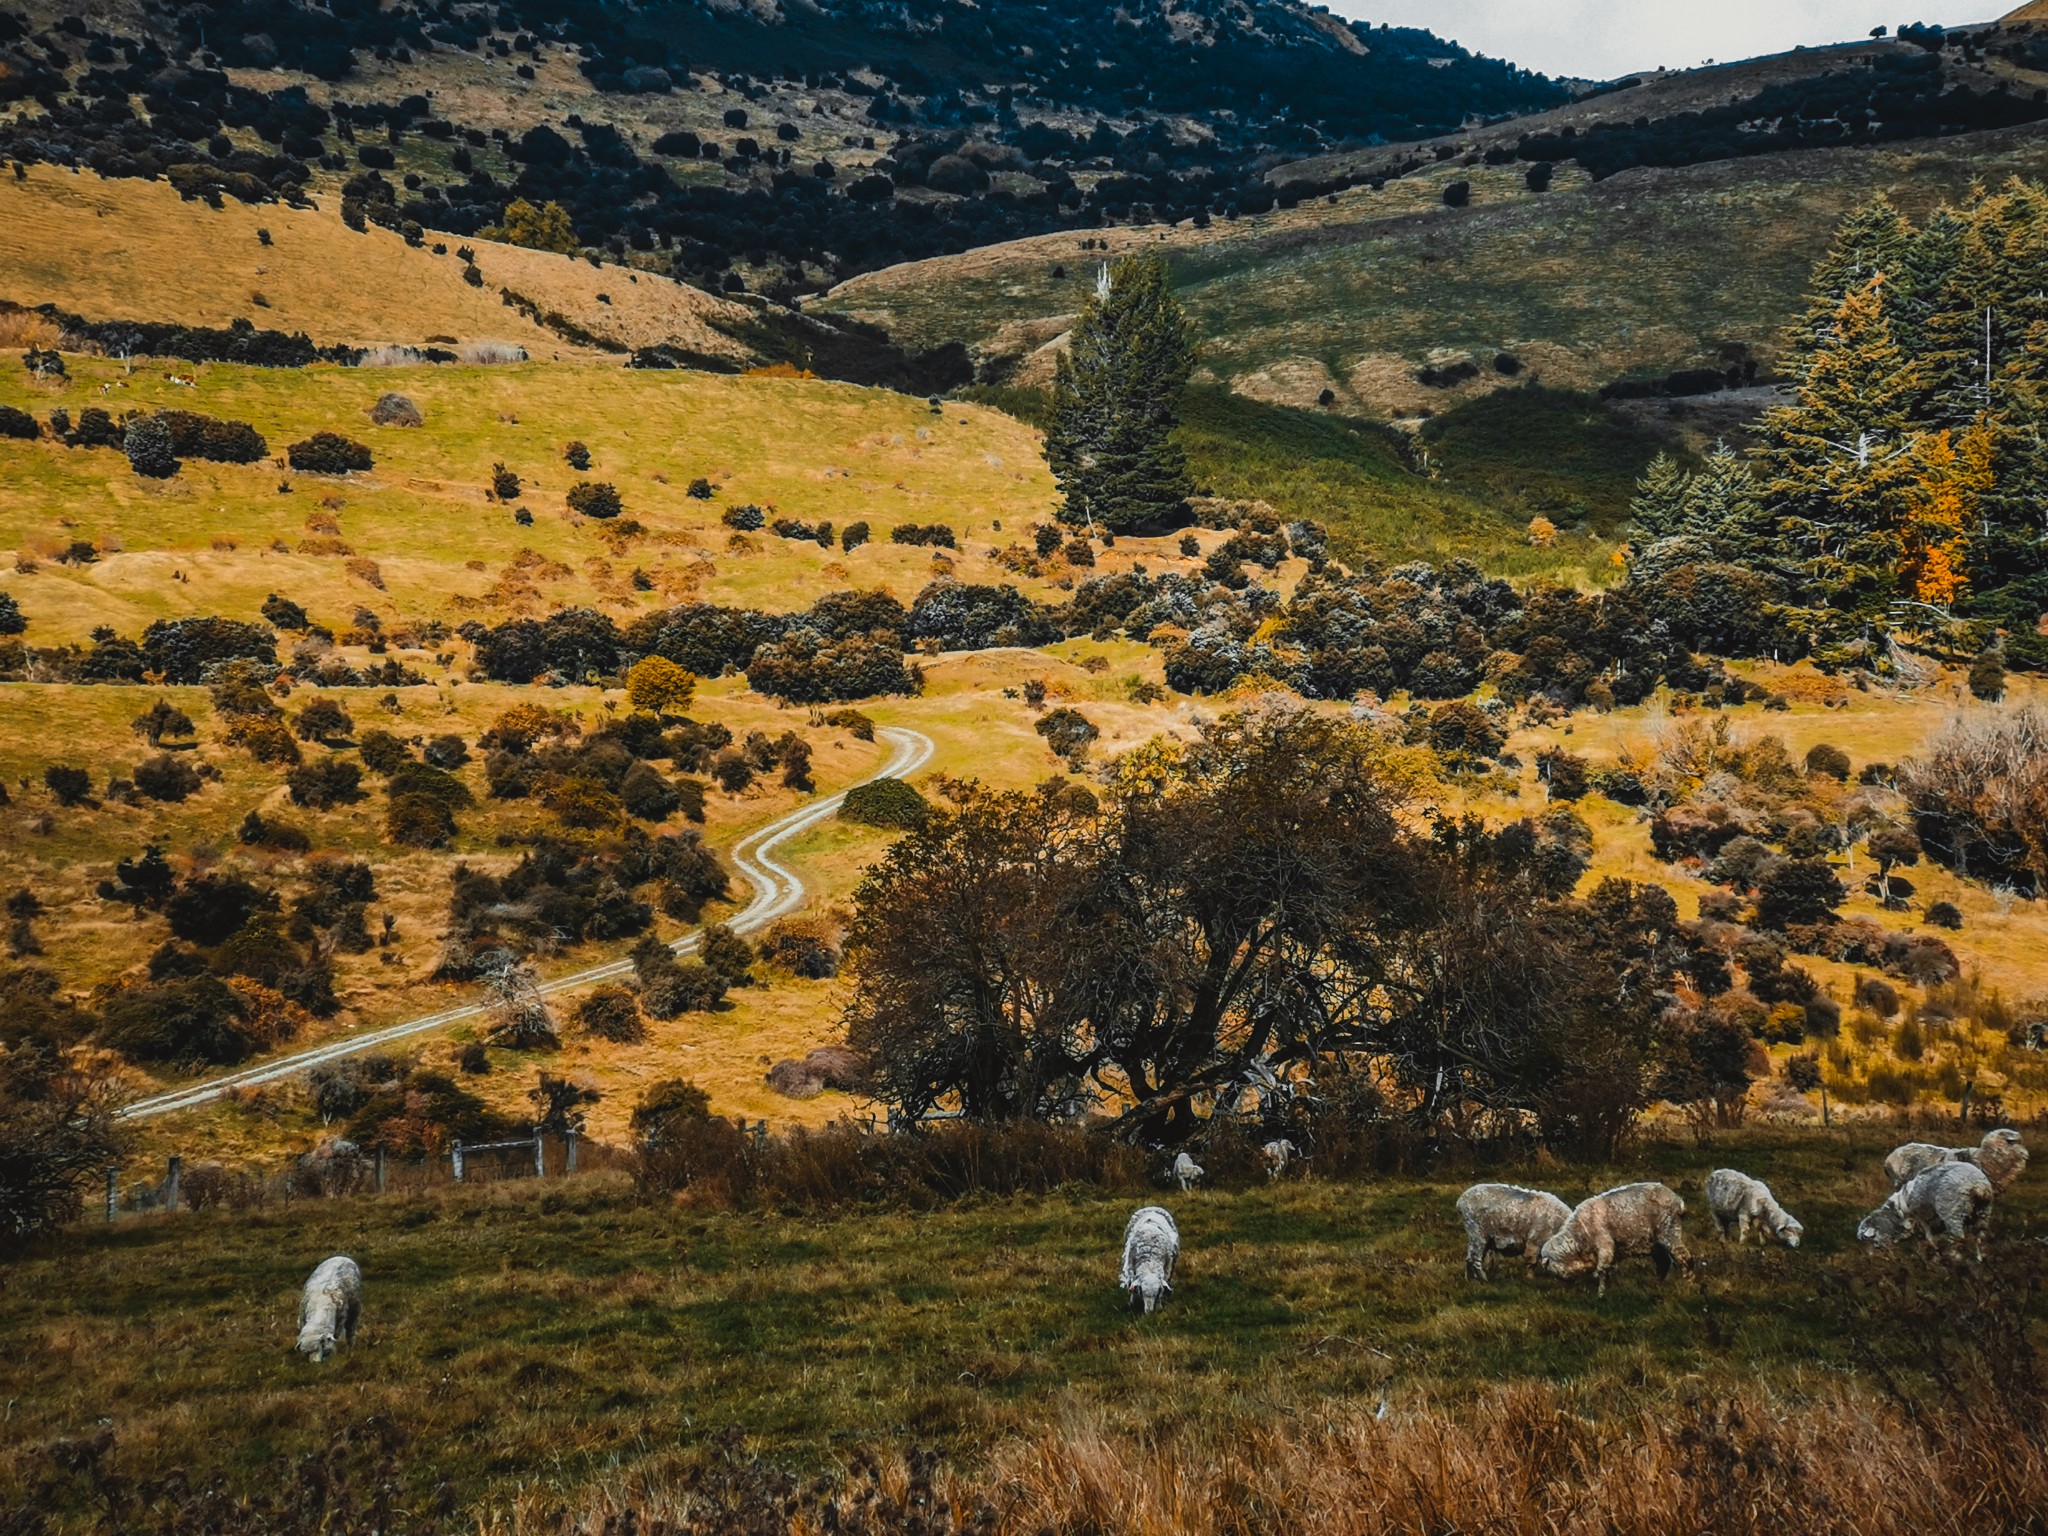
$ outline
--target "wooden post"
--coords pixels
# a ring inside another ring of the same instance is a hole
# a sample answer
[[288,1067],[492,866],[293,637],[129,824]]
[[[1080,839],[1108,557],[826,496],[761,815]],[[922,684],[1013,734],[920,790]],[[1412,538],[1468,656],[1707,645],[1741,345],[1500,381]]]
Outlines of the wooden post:
[[109,1164],[105,1170],[105,1219],[110,1223],[116,1219],[118,1204],[118,1179],[119,1171],[116,1165]]
[[1959,1111],[1959,1124],[1966,1126],[1970,1099],[1974,1081],[1966,1081],[1962,1090]]
[[377,1194],[383,1194],[386,1189],[386,1150],[381,1145],[376,1148],[374,1156],[374,1187]]
[[160,1202],[161,1207],[167,1211],[175,1210],[178,1205],[180,1190],[182,1160],[181,1155],[173,1154],[168,1159],[167,1175]]
[[573,1128],[565,1132],[565,1174],[575,1174],[578,1170],[578,1134]]
[[546,1173],[544,1146],[544,1134],[537,1130],[534,1139],[534,1152],[535,1174],[537,1178],[544,1178]]
[[459,1141],[454,1143],[451,1150],[453,1179],[458,1183],[463,1182],[465,1177],[464,1148]]

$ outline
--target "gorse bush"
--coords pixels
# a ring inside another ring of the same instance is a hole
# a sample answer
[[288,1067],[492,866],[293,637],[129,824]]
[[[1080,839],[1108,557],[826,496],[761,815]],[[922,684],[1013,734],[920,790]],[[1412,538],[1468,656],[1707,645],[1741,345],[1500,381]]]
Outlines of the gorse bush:
[[331,431],[322,431],[287,447],[287,460],[292,468],[301,472],[338,475],[371,470],[374,464],[373,455],[368,447]]
[[624,510],[623,502],[615,486],[609,482],[582,482],[567,493],[566,502],[570,510],[592,518],[603,519],[617,518]]

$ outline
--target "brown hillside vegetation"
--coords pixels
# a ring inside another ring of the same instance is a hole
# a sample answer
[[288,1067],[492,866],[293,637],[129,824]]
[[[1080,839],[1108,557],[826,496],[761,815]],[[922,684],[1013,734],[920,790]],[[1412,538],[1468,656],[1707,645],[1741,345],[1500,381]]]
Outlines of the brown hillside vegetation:
[[[477,239],[435,236],[418,249],[376,225],[359,234],[342,224],[333,193],[312,210],[228,201],[219,209],[181,198],[168,183],[103,178],[37,165],[0,183],[0,296],[27,305],[50,303],[92,319],[131,319],[220,328],[242,317],[264,329],[304,332],[323,345],[434,344],[496,340],[520,344],[536,357],[591,355],[594,351],[542,326],[500,295],[506,289],[620,350],[665,342],[745,364],[752,354],[718,327],[744,326],[751,312],[668,278]],[[455,246],[473,248],[484,284],[466,284]],[[273,244],[262,244],[257,230],[269,230]]]

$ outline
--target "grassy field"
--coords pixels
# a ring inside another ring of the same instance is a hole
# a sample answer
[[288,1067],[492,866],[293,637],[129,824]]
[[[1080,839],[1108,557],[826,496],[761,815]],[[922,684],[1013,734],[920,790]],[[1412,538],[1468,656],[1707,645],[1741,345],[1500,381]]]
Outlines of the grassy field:
[[[1650,1138],[1613,1167],[1521,1172],[1573,1198],[1631,1177],[1662,1178],[1687,1196],[1700,1285],[1659,1284],[1639,1261],[1597,1302],[1589,1286],[1525,1279],[1505,1260],[1487,1285],[1467,1283],[1452,1200],[1468,1175],[1268,1184],[1170,1197],[1185,1255],[1169,1307],[1148,1319],[1124,1313],[1113,1280],[1124,1217],[1147,1193],[1074,1187],[1051,1196],[823,1216],[722,1214],[638,1199],[618,1176],[125,1222],[77,1229],[9,1270],[0,1297],[0,1393],[10,1404],[0,1504],[42,1469],[46,1442],[109,1423],[122,1462],[255,1484],[278,1458],[319,1449],[337,1427],[376,1417],[408,1437],[414,1497],[445,1476],[459,1500],[572,1499],[596,1481],[697,1452],[730,1425],[775,1462],[816,1469],[863,1445],[927,1445],[969,1464],[1003,1442],[1066,1425],[1156,1437],[1195,1425],[1331,1419],[1353,1408],[1469,1405],[1509,1381],[1553,1387],[1569,1410],[1615,1426],[1697,1396],[1754,1389],[1789,1404],[1872,1385],[1858,1377],[1830,1286],[1922,1262],[1855,1252],[1853,1223],[1886,1192],[1878,1161],[1903,1131],[1872,1126],[1826,1134],[1753,1130],[1710,1147]],[[366,1271],[366,1316],[358,1345],[321,1370],[290,1354],[296,1290],[313,1263],[336,1250],[354,1254]],[[1712,1238],[1697,1191],[1705,1171],[1731,1162],[1767,1179],[1808,1230],[1802,1249],[1736,1252]],[[1995,1241],[2016,1252],[2044,1216],[2039,1176],[2017,1184],[1997,1211]]]

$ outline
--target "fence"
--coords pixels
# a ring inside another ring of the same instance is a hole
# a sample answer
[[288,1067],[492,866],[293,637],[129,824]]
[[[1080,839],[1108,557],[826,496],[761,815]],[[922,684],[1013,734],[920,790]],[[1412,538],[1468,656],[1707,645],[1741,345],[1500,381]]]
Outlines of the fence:
[[[437,1154],[411,1157],[390,1156],[382,1147],[363,1152],[346,1143],[329,1143],[266,1169],[168,1157],[160,1180],[151,1173],[138,1178],[118,1164],[106,1167],[100,1213],[108,1223],[134,1214],[226,1207],[242,1209],[263,1205],[525,1179],[569,1177],[619,1163],[622,1154],[597,1144],[586,1148],[578,1133],[540,1134],[491,1143],[455,1143]],[[756,1135],[766,1135],[766,1121],[753,1128]]]

